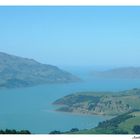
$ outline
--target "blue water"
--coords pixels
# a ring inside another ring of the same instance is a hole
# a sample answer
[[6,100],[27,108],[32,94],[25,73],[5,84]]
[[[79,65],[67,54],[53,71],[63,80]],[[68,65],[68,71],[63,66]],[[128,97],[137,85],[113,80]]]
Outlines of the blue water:
[[85,80],[83,82],[67,84],[50,84],[42,85],[34,87],[14,89],[1,89],[0,92],[0,129],[6,129],[4,128],[13,129],[18,129],[16,130],[27,129],[29,130],[33,133],[48,133],[51,131],[55,130],[66,131],[71,129],[72,128],[77,128],[82,129],[91,128],[95,127],[98,123],[99,122],[108,119],[108,117],[88,115],[79,115],[67,113],[57,112],[54,111],[54,106],[52,106],[52,102],[59,98],[69,94],[81,91],[116,91],[130,89],[135,87],[140,88],[140,80],[125,80],[119,79],[115,80],[111,79],[97,79],[87,74],[89,73],[83,74],[81,71],[82,75],[78,74]]

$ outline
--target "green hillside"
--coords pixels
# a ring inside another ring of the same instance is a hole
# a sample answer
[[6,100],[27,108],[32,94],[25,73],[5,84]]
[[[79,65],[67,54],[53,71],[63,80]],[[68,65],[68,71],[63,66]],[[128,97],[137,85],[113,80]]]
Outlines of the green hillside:
[[97,127],[90,129],[89,129],[80,130],[76,128],[70,129],[72,130],[66,132],[54,131],[50,132],[50,134],[140,134],[140,111],[138,110],[132,110],[134,111],[130,111],[126,113],[120,115],[116,117],[113,117],[112,119],[104,121],[99,123]]
[[[134,128],[138,125],[140,129],[140,127],[140,111],[135,111],[133,112],[134,111],[123,114],[111,119],[112,120],[109,120],[99,123],[97,127],[92,129],[86,130],[80,130],[76,132],[73,133],[76,134],[136,134],[136,131],[135,133]],[[140,134],[140,130],[139,128],[139,132],[138,134]],[[71,132],[66,132],[69,133]]]
[[130,111],[136,109],[140,109],[140,89],[136,89],[135,87],[135,89],[117,92],[84,92],[72,94],[61,98],[57,100],[52,104],[57,105],[58,105],[59,108],[56,110],[59,111],[68,112],[84,114],[88,114],[107,115],[118,115],[129,112]]

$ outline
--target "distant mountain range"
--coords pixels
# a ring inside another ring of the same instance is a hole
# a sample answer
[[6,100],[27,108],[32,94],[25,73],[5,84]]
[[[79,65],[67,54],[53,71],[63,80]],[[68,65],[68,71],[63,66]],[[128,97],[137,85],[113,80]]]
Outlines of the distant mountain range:
[[80,81],[80,79],[72,74],[62,70],[55,66],[44,64],[42,64],[32,59],[24,58],[12,55],[7,54],[2,52],[0,52],[0,87],[8,88],[21,87],[31,86],[40,84],[51,83],[64,83],[75,82]]
[[105,78],[115,78],[130,79],[140,79],[140,67],[122,67],[124,68],[119,68],[103,71],[94,71],[90,74],[96,77]]

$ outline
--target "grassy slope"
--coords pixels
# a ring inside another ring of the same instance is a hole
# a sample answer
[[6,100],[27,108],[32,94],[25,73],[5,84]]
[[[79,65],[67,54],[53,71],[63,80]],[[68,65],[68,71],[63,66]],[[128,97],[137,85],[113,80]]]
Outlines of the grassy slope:
[[119,128],[124,130],[127,131],[129,131],[127,132],[131,134],[134,132],[132,130],[135,125],[139,125],[140,123],[140,112],[133,112],[135,113],[131,113],[136,117],[132,118],[131,118],[119,124]]
[[81,113],[88,114],[113,115],[117,115],[128,112],[129,111],[135,109],[140,109],[140,89],[131,89],[133,90],[129,90],[113,93],[115,92],[85,92],[72,94],[59,99],[58,100],[54,102],[54,104],[59,105],[63,105],[66,107],[62,107],[58,108],[58,111],[71,112]]
[[[90,129],[81,130],[77,132],[72,133],[70,132],[67,133],[71,134],[69,133],[74,134],[118,134],[119,131],[120,134],[124,134],[124,132],[128,132],[128,134],[134,134],[133,129],[133,128],[135,125],[139,125],[140,123],[140,111],[135,111],[131,113],[129,113],[125,116],[129,116],[127,115],[131,116],[131,115],[133,116],[129,118],[125,117],[125,119],[117,119],[120,117],[118,116],[114,118],[113,117],[113,122],[112,119],[108,121],[111,125],[107,125],[107,127],[105,127],[98,125],[96,128]],[[116,126],[115,122],[117,122],[118,125]]]

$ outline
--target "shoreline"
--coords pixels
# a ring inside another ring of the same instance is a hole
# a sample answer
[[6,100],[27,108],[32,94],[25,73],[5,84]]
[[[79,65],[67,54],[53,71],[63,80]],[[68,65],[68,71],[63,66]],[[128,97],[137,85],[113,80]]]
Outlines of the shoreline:
[[117,115],[116,116],[114,115],[115,116],[111,115],[113,116],[109,115],[104,115],[98,114],[94,114],[88,113],[90,114],[86,113],[88,114],[84,113],[86,114],[78,112],[69,112],[57,110],[53,110],[53,112],[62,113],[73,115],[80,116],[94,116],[101,117],[110,118],[108,119],[116,117]]

